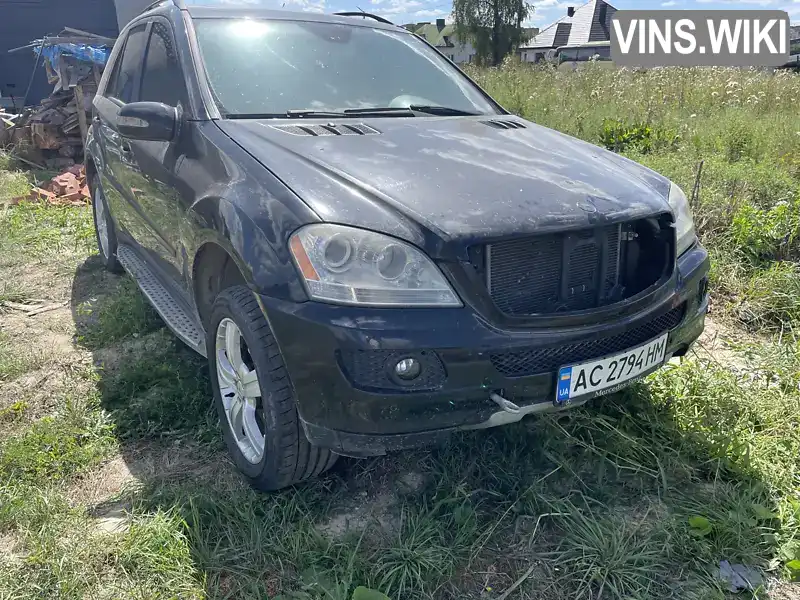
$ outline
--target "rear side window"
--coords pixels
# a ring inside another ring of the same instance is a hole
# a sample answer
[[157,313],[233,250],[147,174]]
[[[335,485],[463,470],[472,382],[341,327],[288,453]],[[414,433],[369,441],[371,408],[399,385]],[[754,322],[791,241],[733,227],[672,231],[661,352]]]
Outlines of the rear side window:
[[139,74],[145,46],[145,31],[146,27],[144,24],[135,27],[130,31],[121,57],[118,61],[108,87],[106,95],[117,99],[125,103],[132,102],[137,78]]
[[610,46],[601,46],[596,48],[596,54],[602,59],[610,59],[611,55]]
[[183,74],[180,67],[171,30],[168,25],[160,22],[154,22],[145,61],[141,90],[139,100],[144,101],[160,102],[175,107],[185,104],[185,91]]
[[561,51],[560,56],[562,61],[576,61],[577,59],[578,49],[568,49]]

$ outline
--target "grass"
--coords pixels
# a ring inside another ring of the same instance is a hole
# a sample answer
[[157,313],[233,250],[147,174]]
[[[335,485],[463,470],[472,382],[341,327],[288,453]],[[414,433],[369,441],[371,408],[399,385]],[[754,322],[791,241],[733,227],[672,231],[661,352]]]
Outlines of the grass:
[[[566,413],[531,419],[511,427],[461,435],[442,448],[362,461],[341,460],[328,477],[269,496],[247,489],[224,457],[204,363],[171,336],[128,278],[105,275],[95,256],[90,210],[24,203],[0,212],[0,302],[54,297],[71,299],[64,311],[29,320],[8,308],[0,317],[0,598],[166,598],[342,600],[641,598],[724,599],[727,591],[714,575],[721,559],[759,569],[768,583],[800,576],[800,344],[794,333],[800,318],[798,258],[800,223],[800,76],[731,70],[657,70],[639,73],[587,69],[573,75],[510,64],[472,73],[506,107],[533,120],[608,147],[659,170],[691,192],[700,160],[704,163],[699,197],[693,202],[699,233],[713,256],[712,309],[726,341],[720,349],[688,356],[621,394]],[[73,337],[70,351],[56,360],[44,359],[51,334],[67,328]],[[0,170],[0,191],[35,176]],[[760,588],[746,597],[766,598],[773,592]]]

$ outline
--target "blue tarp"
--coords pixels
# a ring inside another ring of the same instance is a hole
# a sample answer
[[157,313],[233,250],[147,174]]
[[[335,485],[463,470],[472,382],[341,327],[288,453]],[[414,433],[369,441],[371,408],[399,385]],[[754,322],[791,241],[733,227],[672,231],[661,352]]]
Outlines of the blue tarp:
[[[96,46],[68,43],[62,43],[49,46],[45,46],[42,50],[42,57],[46,59],[51,65],[58,65],[62,54],[76,57],[82,61],[104,66],[110,54],[110,49],[102,46]],[[38,47],[33,49],[34,53],[38,53]]]

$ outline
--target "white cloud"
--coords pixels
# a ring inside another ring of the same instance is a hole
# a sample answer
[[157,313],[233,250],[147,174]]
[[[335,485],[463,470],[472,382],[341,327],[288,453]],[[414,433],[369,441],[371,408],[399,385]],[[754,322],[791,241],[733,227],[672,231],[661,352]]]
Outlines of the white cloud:
[[423,2],[416,0],[390,0],[385,5],[384,3],[376,13],[382,16],[401,15],[406,15],[415,11],[423,6]]
[[322,13],[326,11],[326,0],[285,0],[284,8],[289,10],[293,9],[311,12]]
[[438,9],[424,9],[414,12],[412,16],[423,19],[428,18],[439,18],[447,16],[450,14],[449,12],[444,10]]
[[666,8],[675,6],[678,4],[676,0],[669,0],[665,2],[662,2],[661,6]]

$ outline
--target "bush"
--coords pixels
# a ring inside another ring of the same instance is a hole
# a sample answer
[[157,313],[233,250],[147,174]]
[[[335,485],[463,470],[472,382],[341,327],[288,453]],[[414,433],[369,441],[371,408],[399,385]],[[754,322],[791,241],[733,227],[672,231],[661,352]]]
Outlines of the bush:
[[768,210],[759,208],[751,204],[740,204],[733,217],[730,235],[733,244],[756,265],[798,257],[800,253],[800,248],[796,248],[800,229],[800,201],[789,202],[780,201]]

